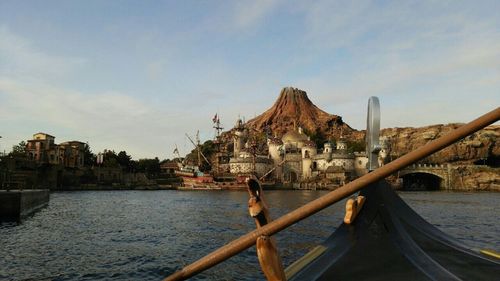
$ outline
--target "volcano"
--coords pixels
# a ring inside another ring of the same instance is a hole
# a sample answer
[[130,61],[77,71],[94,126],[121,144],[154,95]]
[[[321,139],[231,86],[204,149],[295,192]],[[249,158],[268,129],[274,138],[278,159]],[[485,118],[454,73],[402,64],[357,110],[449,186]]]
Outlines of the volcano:
[[330,114],[320,109],[310,101],[305,91],[291,87],[284,87],[281,91],[279,96],[273,106],[262,114],[248,121],[245,125],[260,131],[269,131],[278,136],[282,135],[288,131],[301,127],[311,134],[321,134],[325,136],[336,138],[349,135],[356,131],[343,121],[341,116]]

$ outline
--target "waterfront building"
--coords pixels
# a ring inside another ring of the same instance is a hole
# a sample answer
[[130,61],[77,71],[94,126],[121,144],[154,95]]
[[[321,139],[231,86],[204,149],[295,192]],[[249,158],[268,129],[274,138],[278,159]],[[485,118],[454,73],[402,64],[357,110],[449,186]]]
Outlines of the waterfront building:
[[26,151],[28,158],[37,162],[41,163],[45,163],[58,164],[58,158],[59,160],[58,152],[57,148],[54,142],[55,141],[55,137],[51,135],[44,133],[40,132],[33,135],[33,140],[27,140]]
[[160,164],[160,170],[162,174],[170,176],[175,176],[175,171],[179,171],[182,165],[180,162],[174,161],[166,161]]
[[68,141],[58,145],[61,152],[60,154],[63,155],[61,164],[65,167],[72,168],[82,168],[84,165],[84,155],[85,143],[78,141]]
[[367,158],[365,152],[349,152],[348,143],[345,139],[338,139],[335,146],[330,142],[326,142],[323,149],[318,151],[316,145],[303,131],[300,127],[294,130],[287,132],[280,138],[276,136],[267,138],[267,155],[257,153],[248,146],[242,148],[248,136],[248,132],[239,119],[233,131],[234,153],[230,160],[230,173],[236,175],[255,173],[259,177],[264,175],[280,182],[289,183],[325,179],[333,183],[342,184],[366,173]]
[[33,139],[27,140],[26,151],[29,160],[33,160],[39,164],[45,164],[60,165],[69,168],[82,168],[84,165],[84,157],[85,143],[78,141],[70,141],[59,144],[55,144],[55,136],[40,132],[33,135]]

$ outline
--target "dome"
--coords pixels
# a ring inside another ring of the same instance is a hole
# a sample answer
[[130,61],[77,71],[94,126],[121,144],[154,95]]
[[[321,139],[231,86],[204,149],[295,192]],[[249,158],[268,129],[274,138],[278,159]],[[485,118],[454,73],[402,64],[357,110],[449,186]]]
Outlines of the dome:
[[308,140],[308,137],[304,134],[300,134],[299,132],[293,131],[291,131],[287,133],[282,137],[282,141],[285,143],[290,142],[304,142]]

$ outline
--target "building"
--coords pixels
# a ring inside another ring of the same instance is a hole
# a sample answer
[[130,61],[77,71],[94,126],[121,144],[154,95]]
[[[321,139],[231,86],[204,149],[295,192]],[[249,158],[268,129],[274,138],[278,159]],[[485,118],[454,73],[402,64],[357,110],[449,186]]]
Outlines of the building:
[[55,144],[55,136],[40,132],[33,135],[33,139],[27,141],[26,151],[28,158],[40,164],[45,164],[60,165],[69,168],[82,168],[84,165],[85,143],[78,141],[70,141],[59,144]]
[[[286,183],[313,181],[317,179],[326,179],[338,183],[344,183],[366,173],[367,158],[365,153],[349,153],[347,141],[343,139],[338,140],[335,145],[329,142],[325,143],[323,150],[318,150],[315,143],[305,134],[301,128],[287,132],[281,138],[271,137],[267,139],[267,155],[257,153],[248,146],[248,132],[239,119],[233,131],[234,153],[229,162],[231,174],[237,175],[254,173],[258,176],[264,175],[275,180]],[[246,140],[247,146],[243,148]]]
[[26,150],[27,155],[28,153],[28,158],[37,162],[41,163],[45,163],[58,164],[59,162],[59,157],[57,147],[54,142],[55,141],[55,137],[51,135],[39,132],[33,135],[33,139],[27,141]]
[[231,174],[238,175],[255,173],[258,177],[265,176],[269,179],[273,179],[285,183],[308,182],[324,179],[333,183],[342,184],[368,173],[366,167],[368,160],[365,152],[350,152],[347,141],[343,139],[337,140],[335,145],[330,142],[326,142],[323,149],[319,150],[314,142],[305,134],[301,128],[287,132],[280,139],[276,136],[267,138],[267,155],[260,149],[260,153],[248,144],[249,134],[239,119],[233,131],[234,153],[229,162]]
[[173,177],[175,176],[175,171],[179,171],[181,166],[182,166],[181,163],[180,163],[176,161],[166,161],[160,164],[160,168],[161,174]]
[[65,142],[58,145],[59,147],[59,154],[63,157],[59,159],[61,164],[65,167],[74,168],[82,168],[84,165],[85,143],[78,141],[68,141],[70,142]]

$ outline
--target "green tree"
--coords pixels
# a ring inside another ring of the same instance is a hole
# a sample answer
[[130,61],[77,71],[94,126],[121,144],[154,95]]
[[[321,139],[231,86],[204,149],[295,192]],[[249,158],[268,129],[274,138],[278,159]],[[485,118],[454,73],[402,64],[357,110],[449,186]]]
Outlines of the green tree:
[[157,177],[160,173],[160,163],[159,159],[156,157],[153,159],[141,159],[137,161],[137,166],[136,170],[139,172],[142,172],[146,174],[149,178],[153,178]]
[[86,143],[84,147],[84,166],[91,166],[95,164],[96,164],[96,156],[90,149],[90,147],[88,143]]
[[317,145],[315,146],[319,149],[323,148],[324,144],[325,143],[329,140],[328,139],[322,131],[318,128],[314,131],[316,132],[312,132],[306,129],[304,129],[304,133],[308,136],[309,136],[311,141],[312,141]]
[[9,155],[11,156],[22,157],[26,157],[26,147],[27,145],[25,141],[21,141],[18,145],[14,145],[12,151]]
[[120,151],[116,157],[116,159],[119,165],[122,166],[123,170],[127,172],[131,172],[133,167],[131,159],[131,156],[126,153],[126,151]]
[[[209,161],[217,150],[216,144],[211,140],[208,140],[203,143],[200,147],[202,153]],[[198,152],[196,148],[186,155],[186,163],[191,164],[198,165]],[[200,167],[199,167],[201,171],[207,171],[211,169],[211,162],[209,165],[203,158],[203,156],[201,156],[201,163]]]
[[112,150],[105,150],[103,154],[103,163],[102,165],[106,167],[115,167],[119,166],[116,153]]
[[364,140],[357,141],[353,141],[349,140],[347,142],[348,152],[361,152],[366,150],[366,144]]

